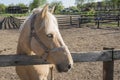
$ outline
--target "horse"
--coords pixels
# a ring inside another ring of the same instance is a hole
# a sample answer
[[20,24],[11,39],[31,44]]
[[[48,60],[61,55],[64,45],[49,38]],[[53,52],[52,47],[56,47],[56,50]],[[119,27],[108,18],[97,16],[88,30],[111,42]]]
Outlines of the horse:
[[34,65],[20,66],[16,66],[16,72],[18,76],[19,76],[21,80],[47,80],[48,75],[50,71],[50,68],[55,66],[58,72],[68,72],[73,66],[73,61],[72,57],[68,48],[64,42],[62,37],[59,31],[57,20],[53,14],[48,10],[48,5],[45,5],[43,8],[33,12],[25,21],[21,27],[22,27],[21,30],[20,35],[18,40],[17,51],[16,51],[18,55],[35,55],[40,56],[43,61],[46,61],[50,63],[51,64]]

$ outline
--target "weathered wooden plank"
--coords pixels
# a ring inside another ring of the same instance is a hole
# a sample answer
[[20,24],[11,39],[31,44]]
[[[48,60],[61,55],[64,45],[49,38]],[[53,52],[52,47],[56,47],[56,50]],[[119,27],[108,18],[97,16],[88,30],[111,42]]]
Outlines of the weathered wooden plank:
[[[88,62],[103,61],[111,61],[114,59],[115,60],[119,60],[120,58],[120,50],[116,50],[114,52],[113,51],[114,55],[112,60],[112,51],[103,51],[99,52],[99,51],[94,52],[90,52],[86,53],[82,52],[79,53],[78,51],[78,53],[74,52],[71,53],[73,58],[74,62]],[[34,56],[36,55],[32,56],[20,55],[0,55],[0,67],[7,66],[11,66],[26,65],[31,65],[44,64],[48,64],[48,63],[42,60],[39,56]]]
[[0,67],[11,66],[25,65],[31,65],[44,64],[48,64],[48,63],[42,60],[39,56],[34,56],[33,54],[33,56],[19,55],[0,55]]
[[114,50],[113,53],[113,57],[112,55],[112,51],[108,50],[104,50],[106,51],[100,51],[102,52],[97,51],[93,52],[86,52],[88,53],[84,52],[83,53],[79,52],[81,53],[77,52],[79,53],[73,52],[72,55],[74,62],[88,62],[101,61],[112,61],[112,57],[114,61],[115,60],[120,60],[120,50]]
[[113,52],[113,56],[114,60],[120,60],[120,50],[116,50]]
[[111,61],[112,60],[111,57],[112,56],[111,51],[104,51],[98,52],[100,51],[95,51],[95,52],[81,53],[75,53],[77,54],[73,53],[72,54],[72,55],[74,62],[88,62],[101,61]]

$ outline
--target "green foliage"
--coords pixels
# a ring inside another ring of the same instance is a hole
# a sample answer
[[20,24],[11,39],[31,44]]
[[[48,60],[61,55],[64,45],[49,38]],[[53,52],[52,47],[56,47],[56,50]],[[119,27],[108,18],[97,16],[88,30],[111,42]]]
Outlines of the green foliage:
[[17,4],[17,6],[23,7],[27,7],[24,3],[21,3]]
[[31,2],[29,6],[31,11],[32,10],[35,8],[40,7],[38,6],[43,6],[46,2],[46,0],[33,0],[32,4]]
[[16,5],[12,3],[7,6],[14,6]]
[[57,2],[53,2],[49,5],[52,7],[55,6],[54,14],[55,13],[56,14],[60,14],[62,12],[60,11],[64,9],[64,7],[61,1],[55,1]]
[[47,1],[48,0],[39,0],[39,6],[43,6]]
[[86,3],[92,3],[96,1],[97,0],[75,0],[75,4],[80,5],[78,4],[82,5]]
[[23,3],[15,4],[11,3],[13,4],[9,4],[8,6],[18,6],[22,7],[26,7],[28,6]]
[[75,0],[75,4],[76,4],[79,5],[77,4],[83,5],[83,3],[87,0]]
[[73,10],[77,10],[79,9],[75,6],[71,6],[70,9]]
[[4,4],[0,4],[0,13],[5,13],[6,6]]
[[92,7],[92,9],[89,9],[91,10],[87,12],[87,15],[95,15],[95,11]]
[[85,6],[86,5],[77,4],[77,7],[80,11],[82,7],[83,9]]
[[110,5],[112,4],[115,8],[116,7],[117,8],[120,4],[120,0],[104,0],[106,3],[106,5],[109,1]]
[[15,14],[3,13],[5,14],[0,14],[1,16],[6,17],[12,16],[16,17],[20,17],[29,16],[30,14],[31,13],[19,14]]
[[37,7],[39,6],[39,0],[33,0],[32,4],[31,2],[30,4],[31,5],[29,5],[31,10],[32,10]]
[[64,8],[61,12],[61,14],[70,14],[68,15],[73,14],[79,14],[81,12],[79,10],[76,6],[72,6],[68,8]]

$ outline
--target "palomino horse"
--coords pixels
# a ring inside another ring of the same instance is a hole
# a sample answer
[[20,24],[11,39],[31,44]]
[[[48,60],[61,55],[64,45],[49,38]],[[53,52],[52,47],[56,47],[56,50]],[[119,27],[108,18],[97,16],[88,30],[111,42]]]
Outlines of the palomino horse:
[[[72,66],[73,66],[73,61],[70,52],[64,42],[62,38],[58,28],[58,24],[56,19],[48,10],[48,5],[47,5],[41,10],[39,10],[35,12],[26,20],[22,26],[22,28],[20,36],[18,42],[17,50],[17,54],[34,55],[36,55],[41,56],[41,57],[43,60],[55,65],[55,66],[59,73],[60,72],[65,72],[69,71]],[[51,65],[47,64],[48,65],[36,65],[22,66],[18,66],[16,67],[16,71],[19,76],[21,80],[47,80],[47,78]]]

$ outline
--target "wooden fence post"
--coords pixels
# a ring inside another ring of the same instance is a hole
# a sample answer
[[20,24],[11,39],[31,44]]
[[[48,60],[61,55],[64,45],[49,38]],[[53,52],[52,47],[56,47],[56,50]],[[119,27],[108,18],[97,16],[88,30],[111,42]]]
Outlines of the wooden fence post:
[[99,25],[100,21],[99,23],[100,18],[98,16],[97,18],[97,27],[99,30]]
[[82,21],[82,17],[81,15],[78,19],[78,27],[81,28]]
[[103,80],[113,80],[114,76],[113,78],[114,74],[114,59],[113,61],[114,48],[103,48],[103,50],[111,50],[111,55],[112,61],[107,61],[103,62]]
[[70,25],[72,25],[72,16],[70,16]]
[[117,18],[118,22],[118,28],[120,24],[120,17],[119,14]]

